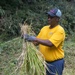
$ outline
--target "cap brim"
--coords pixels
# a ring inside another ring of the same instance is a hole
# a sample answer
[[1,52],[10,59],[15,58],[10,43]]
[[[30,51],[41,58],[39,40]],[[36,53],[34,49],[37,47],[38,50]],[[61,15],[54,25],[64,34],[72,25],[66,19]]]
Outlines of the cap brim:
[[53,17],[55,16],[53,13],[49,12],[47,12],[47,14]]

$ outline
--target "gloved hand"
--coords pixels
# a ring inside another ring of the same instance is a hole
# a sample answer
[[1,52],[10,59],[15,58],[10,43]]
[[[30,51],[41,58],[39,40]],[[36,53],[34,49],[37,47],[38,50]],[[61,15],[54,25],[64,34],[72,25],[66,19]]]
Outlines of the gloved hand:
[[24,38],[25,39],[30,35],[26,34],[22,34],[24,35],[21,35],[22,40]]
[[24,39],[30,42],[37,40],[36,39],[36,37],[34,36],[30,36],[27,34],[25,34],[24,37]]

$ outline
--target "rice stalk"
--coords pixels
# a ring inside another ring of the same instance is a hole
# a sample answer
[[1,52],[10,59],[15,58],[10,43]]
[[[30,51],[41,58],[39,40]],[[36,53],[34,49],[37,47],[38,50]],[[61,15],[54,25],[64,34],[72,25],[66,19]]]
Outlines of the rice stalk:
[[[21,55],[19,56],[17,60],[18,60],[18,62],[16,68],[16,70],[10,75],[32,75],[30,74],[35,75],[46,75],[45,66],[46,68],[44,57],[43,56],[37,48],[30,42],[28,42],[23,39],[23,46]],[[31,29],[31,27],[30,27],[25,23],[26,24],[21,26],[21,30],[22,36],[24,34],[28,34],[33,35],[31,34],[35,35]]]

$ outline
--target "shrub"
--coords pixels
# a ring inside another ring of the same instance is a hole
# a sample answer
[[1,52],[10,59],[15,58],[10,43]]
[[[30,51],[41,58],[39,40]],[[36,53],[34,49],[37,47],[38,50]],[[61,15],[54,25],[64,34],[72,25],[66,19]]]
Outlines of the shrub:
[[[51,8],[58,7],[62,12],[63,13],[62,16],[60,23],[64,28],[67,34],[73,34],[75,31],[75,25],[74,27],[75,21],[75,13],[74,13],[75,11],[74,6],[75,6],[73,2],[68,2],[64,0],[65,1],[60,0],[62,1],[57,0],[59,1],[51,0],[53,1],[49,0],[42,0],[44,1],[38,0],[33,0],[33,1],[33,3],[31,3],[31,4],[26,1],[28,1],[32,1],[32,0],[29,0],[25,1],[27,0],[20,0],[20,5],[18,8],[16,5],[14,9],[14,7],[10,7],[10,9],[9,9],[6,7],[5,9],[8,9],[6,10],[2,11],[4,12],[5,11],[5,15],[3,19],[4,19],[3,24],[1,24],[1,32],[0,34],[4,32],[9,35],[11,34],[11,36],[19,35],[20,33],[20,29],[18,24],[24,19],[26,20],[27,19],[28,24],[29,22],[29,26],[31,22],[32,23],[32,27],[34,28],[32,28],[37,35],[39,31],[44,25],[47,25],[47,15],[45,13],[51,9]],[[1,11],[3,10],[1,7]],[[19,0],[15,1],[18,2],[18,1]],[[11,4],[8,5],[11,6]],[[4,5],[3,7],[4,9]]]

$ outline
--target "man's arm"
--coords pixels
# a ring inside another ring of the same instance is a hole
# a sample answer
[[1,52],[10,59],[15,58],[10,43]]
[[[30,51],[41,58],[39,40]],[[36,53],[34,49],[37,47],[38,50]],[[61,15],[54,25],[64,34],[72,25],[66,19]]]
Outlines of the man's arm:
[[25,40],[26,40],[30,42],[33,42],[34,45],[42,44],[43,45],[51,47],[54,46],[51,41],[47,40],[40,39],[35,37],[36,36],[30,36],[27,34],[24,36]]
[[34,43],[34,45],[40,44],[51,47],[55,45],[51,44],[53,43],[48,40],[44,40],[37,38],[35,38]]

